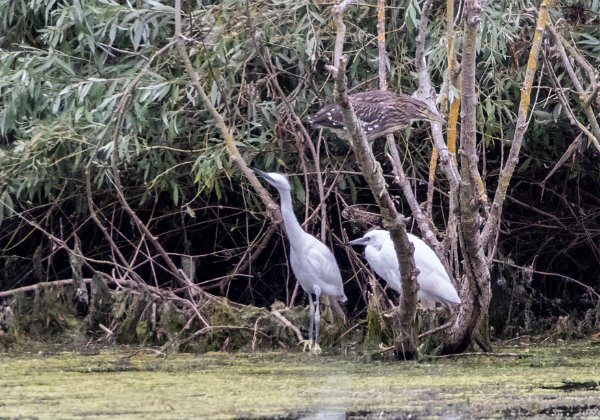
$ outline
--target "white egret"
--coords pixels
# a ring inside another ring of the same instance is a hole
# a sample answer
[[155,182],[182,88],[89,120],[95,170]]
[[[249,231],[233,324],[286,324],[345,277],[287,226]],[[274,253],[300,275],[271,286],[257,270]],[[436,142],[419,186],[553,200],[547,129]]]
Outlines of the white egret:
[[[321,352],[318,344],[320,319],[319,300],[321,294],[336,298],[342,302],[346,302],[341,274],[333,254],[329,248],[320,241],[302,229],[293,211],[291,192],[291,187],[286,177],[278,173],[269,173],[253,168],[267,182],[278,190],[280,197],[280,206],[285,229],[290,245],[290,262],[292,270],[296,278],[309,297],[310,322],[309,327],[309,337],[305,345],[315,352]],[[313,339],[313,323],[314,325],[314,342]],[[313,293],[316,298],[313,303]]]
[[[417,277],[419,287],[418,298],[427,309],[435,309],[436,302],[440,303],[445,306],[462,303],[441,261],[432,249],[422,240],[414,235],[407,233],[409,240],[414,246],[414,256],[416,268],[420,271]],[[376,273],[390,285],[396,292],[402,293],[401,276],[399,265],[393,242],[388,231],[378,229],[367,232],[363,237],[349,242],[352,245],[365,245],[365,258]]]

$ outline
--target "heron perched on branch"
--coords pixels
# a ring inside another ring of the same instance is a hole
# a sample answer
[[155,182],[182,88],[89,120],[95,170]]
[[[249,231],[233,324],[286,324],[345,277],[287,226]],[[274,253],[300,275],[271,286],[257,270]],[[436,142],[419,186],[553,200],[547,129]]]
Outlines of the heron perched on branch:
[[[413,121],[425,120],[445,124],[445,118],[424,102],[407,95],[394,93],[389,91],[373,90],[354,94],[348,96],[360,125],[364,131],[368,141],[372,141],[387,134],[396,132],[410,126]],[[308,117],[307,122],[311,125],[332,130],[340,137],[349,140],[349,134],[346,129],[341,111],[337,104],[333,103],[325,106],[315,114]]]
[[[286,177],[282,174],[265,172],[253,168],[264,180],[277,189],[280,195],[280,205],[285,229],[290,245],[290,262],[292,270],[298,281],[309,297],[309,308],[310,312],[309,335],[308,340],[305,344],[305,350],[307,346],[316,354],[321,351],[318,343],[319,337],[320,314],[319,303],[320,295],[323,294],[344,302],[346,301],[341,274],[333,253],[326,245],[302,229],[293,211],[291,192],[291,187]],[[313,301],[313,293],[317,299]],[[313,324],[314,326],[314,342],[313,339]]]
[[[426,308],[435,310],[436,302],[446,306],[462,303],[442,263],[433,250],[422,240],[414,235],[407,233],[409,240],[414,246],[414,256],[416,268],[420,271],[417,277],[419,288],[417,297]],[[363,237],[349,242],[350,245],[365,245],[365,257],[372,269],[396,291],[402,294],[401,274],[395,248],[389,232],[384,230],[377,229],[367,232]]]

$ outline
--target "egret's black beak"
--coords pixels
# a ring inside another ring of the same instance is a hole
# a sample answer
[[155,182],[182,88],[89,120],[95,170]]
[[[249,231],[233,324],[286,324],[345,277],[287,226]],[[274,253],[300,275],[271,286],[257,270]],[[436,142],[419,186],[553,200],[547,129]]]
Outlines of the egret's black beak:
[[250,168],[254,171],[261,177],[269,184],[273,186],[275,186],[274,182],[271,176],[266,172],[256,168],[252,167]]
[[254,167],[250,167],[252,170],[262,177],[266,177],[267,176],[266,172],[263,171]]
[[347,243],[349,245],[367,245],[368,243],[368,239],[363,237],[356,239]]
[[252,167],[251,168],[251,169],[268,182],[271,183],[271,178],[268,173],[256,168]]

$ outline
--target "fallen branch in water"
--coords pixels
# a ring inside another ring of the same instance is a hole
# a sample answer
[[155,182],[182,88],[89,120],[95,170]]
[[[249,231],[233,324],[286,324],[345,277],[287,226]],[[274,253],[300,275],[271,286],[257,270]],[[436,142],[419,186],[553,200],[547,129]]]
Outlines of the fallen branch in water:
[[[10,290],[4,291],[0,291],[0,298],[9,297],[22,292],[31,292],[36,290],[41,287],[56,286],[66,286],[74,284],[74,279],[62,279],[64,280],[59,280],[39,283]],[[123,287],[130,288],[134,287],[137,284],[135,282],[126,280],[118,280],[111,278],[107,276],[103,276],[103,280],[108,283],[113,284]],[[91,283],[92,278],[84,278],[83,281],[87,284]],[[158,290],[152,290],[156,292]]]
[[[533,356],[529,354],[513,353],[508,353],[482,352],[469,352],[465,353],[454,354],[440,355],[423,355],[419,358],[435,359],[450,358],[457,358],[475,356],[482,356],[504,358],[512,357],[517,358],[524,358]],[[394,350],[395,346],[390,346],[388,347],[380,347],[380,349],[373,354],[381,354],[390,351]]]
[[[26,286],[6,291],[0,291],[0,298],[9,297],[22,292],[29,292],[37,290],[39,287],[54,286],[65,286],[70,285],[74,283],[74,279],[65,279],[49,282],[39,283],[34,285]],[[92,278],[86,278],[82,280],[87,284],[91,283]]]
[[456,354],[438,355],[422,355],[423,358],[433,359],[450,358],[458,358],[465,357],[476,356],[499,357],[497,358],[508,357],[521,358],[532,357],[532,354],[513,353],[493,352],[469,352],[465,353]]

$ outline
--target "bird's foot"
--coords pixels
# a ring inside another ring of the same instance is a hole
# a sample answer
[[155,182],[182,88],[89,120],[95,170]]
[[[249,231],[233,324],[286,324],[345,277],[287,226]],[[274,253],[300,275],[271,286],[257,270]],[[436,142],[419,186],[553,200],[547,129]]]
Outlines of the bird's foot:
[[313,340],[303,340],[298,343],[303,345],[303,352],[305,352],[309,350],[312,351],[314,344]]
[[320,355],[322,352],[322,350],[319,344],[318,343],[314,343],[311,349],[311,352],[316,355]]

